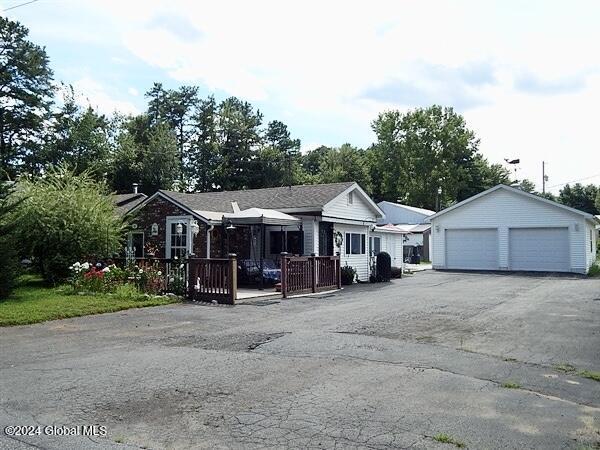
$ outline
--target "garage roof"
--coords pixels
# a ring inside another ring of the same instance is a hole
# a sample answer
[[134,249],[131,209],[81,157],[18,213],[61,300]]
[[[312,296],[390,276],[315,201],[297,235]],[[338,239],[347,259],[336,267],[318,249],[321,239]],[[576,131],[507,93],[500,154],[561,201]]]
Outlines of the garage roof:
[[436,218],[451,211],[461,207],[475,200],[498,190],[503,189],[550,205],[582,216],[591,221],[597,223],[598,219],[593,215],[579,210],[533,194],[524,191],[513,187],[502,184],[500,184],[473,196],[445,209],[429,217],[428,221]]

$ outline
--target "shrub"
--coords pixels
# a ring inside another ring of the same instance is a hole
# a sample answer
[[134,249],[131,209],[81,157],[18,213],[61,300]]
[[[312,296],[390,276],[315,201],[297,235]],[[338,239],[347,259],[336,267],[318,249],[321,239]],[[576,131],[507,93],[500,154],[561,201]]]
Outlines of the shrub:
[[349,285],[353,284],[354,281],[356,276],[356,272],[354,268],[350,266],[343,266],[345,267],[341,267],[341,281],[342,285]]
[[18,276],[19,270],[18,256],[16,251],[14,231],[15,225],[12,211],[15,206],[9,198],[11,191],[5,183],[0,182],[0,299],[6,298],[10,293]]
[[383,282],[390,281],[391,277],[391,258],[389,254],[385,252],[380,252],[377,256],[376,263],[377,271],[376,269],[377,277],[377,282]]
[[77,175],[63,167],[49,170],[44,177],[20,179],[16,193],[22,201],[17,210],[18,234],[20,245],[26,256],[32,256],[45,280],[54,283],[66,279],[69,274],[68,266],[74,261],[93,256],[110,255],[119,248],[124,229],[123,221],[116,213],[115,206],[107,191],[105,184],[91,178],[88,173]]
[[591,277],[600,277],[600,264],[597,262],[596,262],[589,268],[588,272],[588,276]]

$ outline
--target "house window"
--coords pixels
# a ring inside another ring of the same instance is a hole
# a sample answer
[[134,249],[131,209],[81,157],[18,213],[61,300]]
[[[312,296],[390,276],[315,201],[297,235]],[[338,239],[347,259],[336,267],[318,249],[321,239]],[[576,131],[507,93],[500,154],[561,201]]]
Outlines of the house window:
[[[180,258],[185,257],[188,253],[188,225],[187,221],[183,221],[179,222],[169,222],[170,230],[170,255],[167,256],[170,258]],[[179,224],[181,227],[178,231],[178,226]],[[182,233],[178,233],[179,230]]]
[[348,198],[347,196],[348,202],[347,200],[348,205],[352,205],[353,203],[353,191],[352,191],[347,194]]
[[128,248],[132,251],[135,258],[144,258],[144,232],[129,232],[128,235]]
[[346,254],[366,254],[366,235],[358,233],[346,233],[345,237],[346,245]]
[[279,254],[284,251],[293,254],[297,254],[299,255],[303,253],[301,249],[301,231],[287,231],[287,244],[286,249],[282,248],[283,238],[286,232],[278,231],[271,231],[269,236],[270,240],[270,246],[269,244],[271,254]]
[[370,237],[370,247],[371,255],[376,255],[380,253],[381,251],[381,238],[379,237]]

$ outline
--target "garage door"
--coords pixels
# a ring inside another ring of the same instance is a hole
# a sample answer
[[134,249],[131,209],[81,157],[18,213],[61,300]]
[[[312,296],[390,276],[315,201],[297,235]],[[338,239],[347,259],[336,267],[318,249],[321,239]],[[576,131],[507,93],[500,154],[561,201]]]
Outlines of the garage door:
[[514,228],[509,230],[509,269],[514,270],[541,271],[570,271],[569,237],[567,228]]
[[499,268],[498,259],[498,238],[496,229],[446,229],[446,268],[453,269],[493,270]]

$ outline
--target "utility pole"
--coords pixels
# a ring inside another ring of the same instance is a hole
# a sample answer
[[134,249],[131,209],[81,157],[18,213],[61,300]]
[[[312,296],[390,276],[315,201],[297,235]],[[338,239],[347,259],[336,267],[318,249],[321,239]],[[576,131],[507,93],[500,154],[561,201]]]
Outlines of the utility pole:
[[546,162],[544,161],[542,161],[542,194],[545,194],[546,192],[546,181],[548,181],[548,175],[546,175]]
[[542,161],[542,193],[545,194],[546,177],[545,172],[545,161]]

